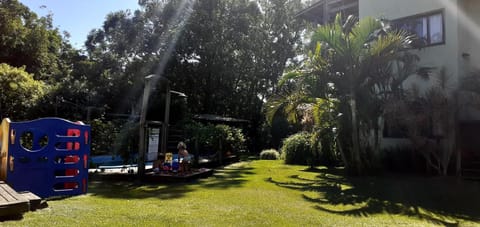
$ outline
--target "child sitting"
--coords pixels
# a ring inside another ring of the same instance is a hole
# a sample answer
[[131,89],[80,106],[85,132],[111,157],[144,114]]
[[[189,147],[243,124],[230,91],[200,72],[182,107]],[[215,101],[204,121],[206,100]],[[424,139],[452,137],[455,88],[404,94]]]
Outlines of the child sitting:
[[180,172],[182,173],[186,172],[190,170],[189,168],[190,160],[190,156],[187,150],[185,149],[187,148],[185,143],[183,142],[179,142],[177,146],[178,152],[178,157],[180,164]]

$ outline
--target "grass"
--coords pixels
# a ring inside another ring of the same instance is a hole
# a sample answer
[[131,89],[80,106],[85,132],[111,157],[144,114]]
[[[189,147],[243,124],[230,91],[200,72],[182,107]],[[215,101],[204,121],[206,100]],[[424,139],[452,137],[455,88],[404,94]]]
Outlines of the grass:
[[58,200],[50,200],[47,208],[24,214],[23,219],[3,222],[0,225],[17,226],[167,226],[175,225],[180,226],[435,226],[439,225],[452,226],[480,226],[480,188],[478,182],[466,182],[449,179],[398,176],[351,178],[344,177],[340,169],[321,169],[307,170],[301,166],[287,166],[278,161],[252,161],[237,163],[217,171],[212,177],[188,183],[136,185],[130,182],[91,182],[87,195]]

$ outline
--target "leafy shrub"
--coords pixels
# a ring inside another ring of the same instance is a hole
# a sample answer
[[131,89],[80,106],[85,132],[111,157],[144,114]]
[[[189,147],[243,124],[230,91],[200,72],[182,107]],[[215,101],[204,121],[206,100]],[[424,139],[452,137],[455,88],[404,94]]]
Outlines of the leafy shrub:
[[198,122],[193,122],[186,125],[185,130],[187,137],[191,141],[195,140],[198,141],[199,148],[203,150],[220,151],[220,150],[227,151],[238,151],[245,148],[245,143],[246,139],[241,129],[222,124],[218,125],[197,123]]
[[2,63],[0,65],[0,89],[1,93],[0,98],[0,115],[4,117],[12,117],[16,120],[24,119],[26,114],[30,110],[37,104],[37,101],[45,95],[48,89],[47,85],[41,81],[34,80],[33,75],[25,71],[25,67],[18,68]]
[[224,149],[234,151],[238,151],[245,148],[245,140],[246,142],[245,136],[242,131],[241,129],[225,125],[216,125],[215,128],[220,131],[220,140]]
[[92,139],[91,150],[92,155],[101,155],[108,154],[112,148],[114,143],[117,132],[117,130],[113,122],[107,121],[103,119],[94,119],[89,123],[91,126]]
[[274,149],[270,149],[266,150],[263,150],[260,154],[260,159],[265,160],[276,160],[280,158],[280,155],[278,151]]
[[283,141],[283,145],[281,149],[282,157],[285,161],[286,164],[308,165],[312,167],[319,164],[320,158],[321,146],[320,142],[315,139],[312,134],[306,132],[302,132],[293,135],[287,138]]
[[134,152],[138,151],[138,135],[139,127],[136,122],[126,122],[123,120],[116,120],[110,121],[103,118],[99,118],[90,121],[92,137],[91,152],[92,155],[104,155],[111,154],[120,155],[127,164],[128,161]]
[[335,141],[335,135],[331,129],[327,128],[325,129],[320,131],[316,131],[313,135],[312,133],[312,138],[313,144],[321,144],[320,160],[319,160],[321,165],[330,166],[334,166],[338,164],[340,159],[337,149]]

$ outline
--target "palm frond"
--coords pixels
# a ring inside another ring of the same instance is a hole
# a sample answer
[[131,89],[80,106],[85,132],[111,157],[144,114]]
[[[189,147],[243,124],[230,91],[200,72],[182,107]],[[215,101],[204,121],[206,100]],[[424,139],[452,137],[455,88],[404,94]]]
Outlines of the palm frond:
[[273,122],[273,120],[281,110],[285,107],[286,103],[284,100],[278,98],[274,98],[270,100],[269,100],[266,105],[266,114],[267,122],[271,125]]
[[334,50],[340,54],[338,55],[343,55],[348,47],[343,30],[342,18],[341,14],[338,14],[334,23],[328,24],[329,25],[320,26],[312,37],[312,43],[325,43],[330,49]]
[[304,74],[303,75],[300,71],[296,70],[297,71],[291,71],[284,74],[283,74],[278,83],[279,87],[280,87],[284,86],[287,82],[298,79],[299,78],[303,76]]
[[267,103],[267,112],[266,110],[267,121],[271,124],[273,121],[274,117],[281,113],[285,114],[288,121],[294,124],[298,123],[302,114],[302,106],[313,103],[316,100],[309,95],[301,91],[295,91],[290,94],[283,97],[277,96]]
[[358,25],[354,27],[349,35],[350,36],[350,40],[352,52],[353,56],[359,56],[361,53],[367,46],[371,41],[375,39],[375,31],[380,29],[381,25],[378,21],[370,17],[366,17],[358,22]]
[[335,118],[333,115],[336,108],[337,102],[337,100],[333,99],[329,99],[317,98],[315,103],[313,105],[313,116],[315,124],[317,127],[322,128],[328,127],[330,124],[334,124]]
[[[342,27],[343,29],[343,33],[346,34],[350,34],[355,27],[356,27],[358,19],[357,17],[353,15],[349,15],[347,18],[346,22],[344,23]],[[337,17],[337,19],[341,19],[341,17],[338,17],[338,14]],[[341,21],[338,21],[338,23],[341,23]]]
[[369,49],[371,55],[380,58],[375,60],[391,61],[392,58],[396,58],[399,51],[403,50],[407,46],[411,39],[405,32],[401,31],[393,31],[381,36],[376,39],[376,41],[372,42],[370,46],[370,51]]

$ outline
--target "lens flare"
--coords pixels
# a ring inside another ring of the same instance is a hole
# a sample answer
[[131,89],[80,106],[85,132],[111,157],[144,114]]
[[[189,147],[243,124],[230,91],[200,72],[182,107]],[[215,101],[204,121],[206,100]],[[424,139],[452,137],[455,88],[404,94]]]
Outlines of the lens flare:
[[[151,51],[159,56],[159,60],[155,67],[155,74],[162,75],[179,38],[193,11],[193,7],[196,0],[182,0],[178,5],[174,14],[167,23],[163,32],[156,41],[155,50]],[[115,140],[115,144],[119,144],[127,139],[129,130],[138,120],[138,116],[133,114],[135,111],[132,110],[132,113],[125,124],[124,124]],[[124,100],[128,100],[129,97],[135,96],[139,93],[137,88],[141,88],[141,86],[133,86],[126,96]],[[135,109],[139,109],[142,102],[142,98],[140,95],[135,103]],[[154,88],[161,77],[153,77],[151,83]],[[118,155],[120,147],[114,147],[114,153]]]
[[477,43],[480,43],[480,26],[458,5],[462,1],[440,0],[439,1],[445,8],[450,14],[457,15],[459,26],[463,27],[466,30],[471,33],[474,39],[473,41]]

